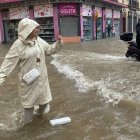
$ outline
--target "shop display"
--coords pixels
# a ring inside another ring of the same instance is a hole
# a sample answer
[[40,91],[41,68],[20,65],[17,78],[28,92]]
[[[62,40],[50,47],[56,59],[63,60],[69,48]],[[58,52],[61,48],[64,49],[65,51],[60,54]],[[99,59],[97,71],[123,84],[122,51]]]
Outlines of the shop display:
[[[120,33],[120,11],[114,10],[114,24],[116,31],[116,35],[119,35]],[[131,25],[132,25],[132,24],[131,23]]]
[[92,40],[92,18],[90,17],[83,17],[83,39],[86,40]]
[[40,29],[39,36],[43,39],[48,42],[54,42],[55,40],[54,33],[53,18],[54,17],[46,17],[42,18],[36,18],[36,21],[40,24],[41,28]]
[[114,24],[116,31],[116,35],[119,35],[120,33],[120,19],[114,19]]
[[102,18],[100,16],[99,18],[97,18],[96,23],[96,27],[97,29],[96,28],[97,32],[97,38],[102,38]]
[[4,25],[6,28],[5,27],[6,37],[7,42],[15,41],[18,37],[18,25],[19,21],[17,20],[13,20],[5,22],[5,25]]

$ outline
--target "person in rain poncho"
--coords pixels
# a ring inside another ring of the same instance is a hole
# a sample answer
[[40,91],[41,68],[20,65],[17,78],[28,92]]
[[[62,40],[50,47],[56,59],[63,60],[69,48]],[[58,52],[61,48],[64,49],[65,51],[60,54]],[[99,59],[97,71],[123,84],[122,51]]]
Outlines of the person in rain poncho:
[[[13,44],[7,54],[0,68],[0,85],[2,85],[8,75],[14,70],[17,65],[18,67],[18,90],[21,103],[24,109],[24,124],[27,124],[31,122],[33,118],[34,106],[39,105],[39,108],[38,113],[44,113],[45,109],[49,107],[49,103],[52,99],[48,78],[47,69],[45,61],[45,54],[51,55],[52,54],[56,53],[61,47],[63,43],[62,36],[58,35],[58,39],[54,44],[50,45],[38,36],[40,25],[35,21],[27,18],[23,18],[19,23],[18,28],[18,38]],[[40,74],[41,75],[30,84],[28,84],[23,80],[23,76],[27,74],[29,71],[33,69],[33,68],[37,69]]]

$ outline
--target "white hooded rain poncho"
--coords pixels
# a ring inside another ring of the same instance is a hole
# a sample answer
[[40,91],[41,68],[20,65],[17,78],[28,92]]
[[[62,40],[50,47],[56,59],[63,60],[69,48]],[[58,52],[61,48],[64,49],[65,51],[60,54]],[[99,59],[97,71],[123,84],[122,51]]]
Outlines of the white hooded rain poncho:
[[[28,37],[31,32],[37,27],[40,25],[36,22],[30,19],[26,18],[24,18],[19,22],[18,29],[18,38],[13,44],[7,54],[0,68],[0,77],[1,85],[5,80],[5,79],[15,68],[17,66],[19,67],[18,72],[18,80],[19,78],[18,84],[19,94],[23,108],[31,108],[36,105],[42,105],[48,103],[52,100],[52,97],[49,84],[48,79],[47,69],[45,61],[45,54],[53,54],[57,52],[62,45],[61,45],[60,41],[55,42],[53,45],[50,45],[39,37],[36,38],[38,39],[29,40]],[[40,75],[32,84],[27,85],[23,80],[23,76],[27,73],[34,68],[35,68],[39,71]],[[40,60],[39,64],[36,61],[38,56]]]

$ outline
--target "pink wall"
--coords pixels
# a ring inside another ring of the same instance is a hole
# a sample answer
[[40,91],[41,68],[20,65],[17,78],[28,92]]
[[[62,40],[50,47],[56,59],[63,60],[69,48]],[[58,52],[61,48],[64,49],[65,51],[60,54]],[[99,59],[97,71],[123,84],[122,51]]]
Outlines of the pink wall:
[[104,22],[102,23],[103,25],[103,32],[105,32],[106,24],[106,13],[105,8],[101,9],[103,10],[103,18],[102,16],[103,20],[102,21]]
[[[95,39],[96,37],[96,22],[95,17],[94,17],[93,18],[93,24],[94,30],[93,28],[94,32],[93,35]],[[94,7],[93,12],[94,15],[95,16],[95,9]]]
[[15,2],[22,1],[20,0],[0,0],[0,3],[4,3]]
[[114,10],[112,10],[112,25],[114,25]]
[[83,8],[82,10],[82,6],[80,6],[80,20],[81,32],[81,39],[83,39],[83,18],[82,13],[81,15]]
[[0,42],[1,44],[4,40],[4,31],[2,18],[1,11],[0,14]]
[[31,19],[34,19],[34,10],[33,9],[29,9],[29,15]]
[[58,35],[60,31],[59,31],[58,18],[58,12],[57,7],[53,7],[53,15],[54,29],[55,38],[57,41],[57,35]]

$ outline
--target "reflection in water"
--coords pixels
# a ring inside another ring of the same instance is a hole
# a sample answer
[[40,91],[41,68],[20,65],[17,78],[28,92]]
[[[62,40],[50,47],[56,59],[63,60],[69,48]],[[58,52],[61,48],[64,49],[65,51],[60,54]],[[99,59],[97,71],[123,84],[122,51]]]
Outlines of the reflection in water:
[[[47,114],[40,118],[39,116],[35,115],[33,122],[27,126],[20,128],[21,126],[23,111],[17,95],[17,87],[16,71],[9,77],[3,87],[0,88],[0,139],[5,140],[11,139],[18,140],[40,140],[44,139],[55,140],[95,140],[138,140],[140,136],[139,131],[140,133],[140,92],[139,75],[140,73],[139,62],[129,60],[124,57],[123,48],[110,46],[99,48],[99,46],[87,47],[81,45],[81,47],[70,47],[62,49],[59,53],[48,58],[47,61],[50,84],[52,90],[53,98],[51,105],[51,111]],[[71,118],[72,122],[68,124],[53,127],[49,124],[49,120],[67,116]]]

